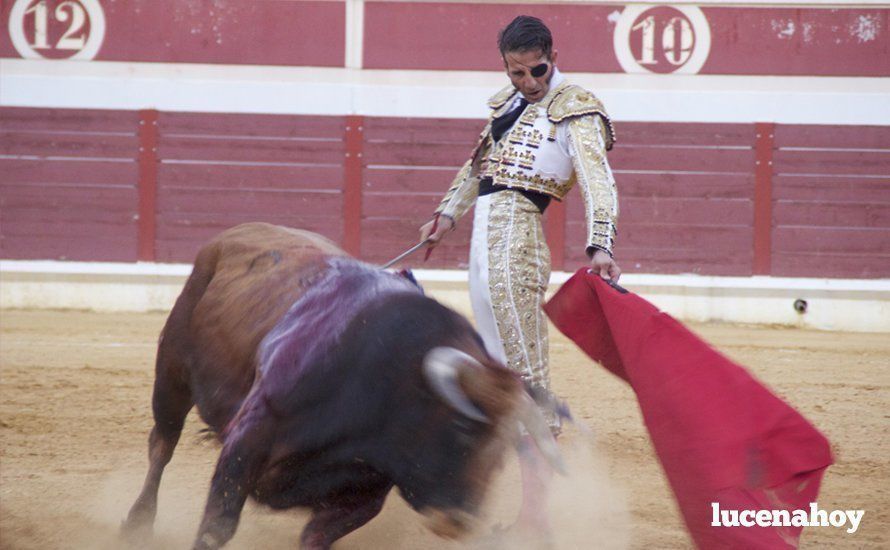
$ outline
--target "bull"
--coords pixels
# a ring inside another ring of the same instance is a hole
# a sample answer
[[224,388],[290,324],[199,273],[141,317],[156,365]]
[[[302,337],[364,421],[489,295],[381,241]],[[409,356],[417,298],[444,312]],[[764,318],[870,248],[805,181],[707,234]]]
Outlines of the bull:
[[123,524],[124,534],[144,533],[154,524],[160,478],[175,449],[188,412],[194,406],[222,444],[194,548],[221,548],[234,534],[247,497],[276,509],[306,507],[312,514],[299,539],[303,548],[325,548],[377,516],[389,491],[396,486],[410,506],[428,517],[428,525],[438,536],[457,537],[468,531],[506,448],[514,441],[521,421],[553,464],[559,463],[558,450],[537,408],[516,375],[488,355],[479,336],[463,317],[426,296],[413,280],[356,261],[326,239],[312,233],[254,222],[227,230],[203,247],[162,331],[158,348],[152,402],[154,425],[149,437],[149,468],[142,490]]

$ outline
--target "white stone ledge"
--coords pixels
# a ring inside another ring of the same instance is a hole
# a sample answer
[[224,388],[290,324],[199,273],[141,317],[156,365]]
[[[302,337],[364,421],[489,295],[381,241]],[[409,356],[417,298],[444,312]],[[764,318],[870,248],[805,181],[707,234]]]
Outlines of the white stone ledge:
[[[890,280],[790,278],[772,277],[717,277],[713,276],[638,274],[629,273],[622,276],[620,284],[651,301],[666,312],[685,321],[771,324],[828,330],[866,332],[890,332]],[[0,309],[80,309],[102,311],[165,311],[171,308],[191,270],[189,264],[35,261],[1,260],[0,265]],[[467,271],[418,269],[413,273],[434,295],[456,305],[465,299]],[[551,278],[553,292],[571,273],[557,272]],[[796,300],[807,301],[807,313],[800,313],[793,308]]]

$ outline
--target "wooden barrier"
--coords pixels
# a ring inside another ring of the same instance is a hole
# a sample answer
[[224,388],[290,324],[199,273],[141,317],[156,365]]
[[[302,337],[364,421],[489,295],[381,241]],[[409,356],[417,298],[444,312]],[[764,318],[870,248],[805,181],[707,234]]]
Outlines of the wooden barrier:
[[[324,234],[368,262],[382,263],[412,245],[471,148],[483,122],[476,120],[105,111],[22,108],[0,108],[0,258],[11,259],[190,262],[200,244],[229,225],[257,220],[304,228]],[[877,278],[890,276],[890,128],[758,124],[618,123],[618,143],[609,158],[619,187],[621,213],[616,251],[624,271],[643,273],[695,273],[712,275]],[[553,204],[546,214],[546,228],[555,270],[572,270],[584,263],[585,221],[580,196],[573,190],[564,204]],[[471,219],[469,213],[423,268],[466,268]]]

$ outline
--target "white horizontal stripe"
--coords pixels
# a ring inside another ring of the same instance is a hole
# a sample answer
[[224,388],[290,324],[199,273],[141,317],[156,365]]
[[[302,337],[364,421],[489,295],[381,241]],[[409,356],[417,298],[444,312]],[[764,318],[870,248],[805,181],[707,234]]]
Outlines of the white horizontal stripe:
[[[389,71],[327,68],[63,61],[0,59],[0,106],[219,112],[314,115],[357,115],[401,117],[484,118],[487,114],[485,99],[506,84],[506,77],[500,72],[453,71]],[[569,76],[575,82],[595,91],[603,100],[613,118],[622,121],[683,122],[764,122],[861,125],[890,125],[890,79],[857,77],[758,77],[706,75],[645,75],[576,73]]]
[[[690,274],[673,275],[628,273],[621,276],[621,284],[628,286],[646,286],[700,288],[781,289],[821,291],[890,292],[890,279],[835,279],[772,277],[763,276],[741,277],[706,276]],[[192,264],[171,264],[146,262],[128,263],[106,262],[68,262],[45,260],[0,260],[0,273],[18,273],[84,275],[178,276],[185,277],[191,273]],[[411,271],[419,281],[440,282],[467,282],[468,271],[415,269]],[[551,283],[562,284],[574,273],[554,272],[551,277]]]

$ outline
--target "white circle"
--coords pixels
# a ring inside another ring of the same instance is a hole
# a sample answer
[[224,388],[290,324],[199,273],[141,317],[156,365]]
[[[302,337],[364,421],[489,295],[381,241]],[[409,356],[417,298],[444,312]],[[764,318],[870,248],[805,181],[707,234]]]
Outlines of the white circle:
[[623,70],[628,73],[655,73],[643,65],[637,62],[630,47],[631,28],[639,15],[653,8],[660,7],[669,7],[682,13],[691,22],[695,38],[695,43],[693,51],[689,59],[678,69],[669,73],[656,73],[657,74],[697,74],[706,61],[710,51],[711,43],[711,35],[709,23],[699,7],[685,5],[681,6],[669,5],[643,4],[627,6],[621,14],[617,22],[613,35],[613,47],[617,58]]
[[[105,15],[99,0],[77,0],[86,10],[90,26],[90,32],[84,47],[73,55],[63,59],[89,60],[93,59],[101,47],[104,40],[106,26]],[[16,0],[9,14],[8,29],[13,46],[24,59],[45,59],[42,55],[29,44],[24,32],[24,23],[25,13],[34,0]]]

